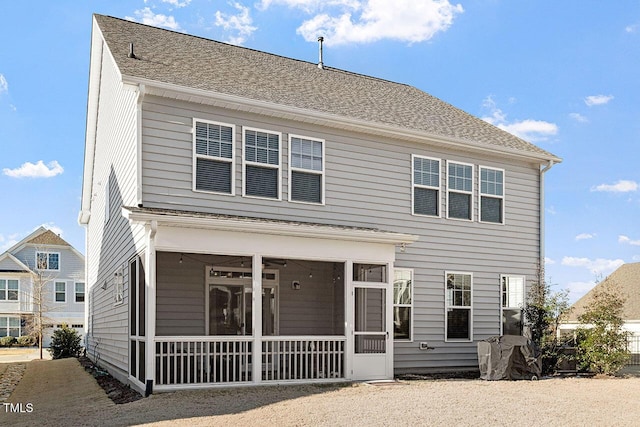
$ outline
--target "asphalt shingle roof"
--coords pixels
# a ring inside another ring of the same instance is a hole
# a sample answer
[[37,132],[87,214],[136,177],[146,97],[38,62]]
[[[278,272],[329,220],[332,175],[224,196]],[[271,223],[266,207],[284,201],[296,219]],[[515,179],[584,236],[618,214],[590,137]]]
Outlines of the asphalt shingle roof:
[[586,307],[592,302],[594,293],[597,289],[602,287],[609,283],[616,287],[626,299],[624,306],[624,320],[640,320],[640,263],[629,263],[621,266],[604,280],[597,284],[594,288],[572,305],[573,309],[568,318],[569,321],[577,321],[578,317],[584,312]]
[[[296,108],[415,131],[433,135],[481,144],[489,148],[499,148],[516,151],[558,161],[557,157],[526,141],[496,127],[414,87],[329,67],[318,69],[317,64],[289,58],[102,15],[94,15],[110,52],[124,76],[149,80],[284,105]],[[136,59],[128,57],[130,43],[133,43]]]

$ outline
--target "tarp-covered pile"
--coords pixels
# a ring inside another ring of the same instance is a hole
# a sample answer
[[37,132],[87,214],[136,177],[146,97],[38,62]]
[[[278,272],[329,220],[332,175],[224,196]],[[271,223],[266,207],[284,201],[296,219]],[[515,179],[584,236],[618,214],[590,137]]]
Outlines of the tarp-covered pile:
[[541,374],[541,360],[536,354],[534,346],[530,340],[525,337],[512,335],[505,335],[498,337],[492,337],[478,343],[478,358],[481,378],[487,380],[514,380],[539,378]]

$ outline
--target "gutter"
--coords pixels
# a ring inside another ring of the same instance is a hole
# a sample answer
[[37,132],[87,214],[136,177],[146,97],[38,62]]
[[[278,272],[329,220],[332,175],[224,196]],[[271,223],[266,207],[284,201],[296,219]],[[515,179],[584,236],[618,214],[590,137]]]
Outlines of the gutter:
[[545,196],[544,191],[545,177],[545,173],[549,171],[555,164],[554,160],[550,160],[545,166],[541,168],[540,173],[540,251],[539,255],[540,263],[540,267],[544,267],[545,259]]

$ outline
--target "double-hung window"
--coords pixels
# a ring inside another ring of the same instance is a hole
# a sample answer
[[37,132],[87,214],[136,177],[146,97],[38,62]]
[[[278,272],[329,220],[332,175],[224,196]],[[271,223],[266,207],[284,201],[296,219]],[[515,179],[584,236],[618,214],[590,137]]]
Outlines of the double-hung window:
[[233,159],[235,126],[225,124],[198,120],[194,120],[194,178],[193,187],[194,191],[202,191],[234,195],[234,164]]
[[501,335],[522,335],[524,298],[525,292],[525,278],[521,276],[502,275],[501,278],[501,306],[502,312]]
[[412,159],[413,213],[417,215],[440,216],[440,160],[416,155],[412,155]]
[[446,325],[446,340],[472,340],[472,273],[467,273],[447,272],[445,275],[446,279],[445,288],[446,315],[445,319]]
[[274,199],[280,199],[280,182],[281,178],[280,167],[280,146],[281,134],[276,132],[271,132],[257,129],[247,128],[243,128],[244,154],[244,182],[243,195]]
[[79,303],[83,303],[85,300],[85,284],[81,282],[76,282],[75,285],[75,302]]
[[473,207],[472,203],[473,185],[473,165],[453,162],[448,162],[448,170],[447,217],[456,219],[473,220]]
[[55,302],[66,302],[66,282],[55,282],[54,287],[55,285]]
[[60,254],[53,252],[36,252],[36,269],[41,270],[51,270],[56,271],[60,270]]
[[290,185],[289,194],[289,200],[292,201],[323,204],[324,200],[324,140],[311,139],[299,136],[289,135],[289,181]]
[[413,314],[413,270],[409,269],[401,269],[395,268],[394,273],[393,314],[394,330],[394,340],[412,340]]
[[0,319],[0,337],[11,336],[16,338],[21,335],[21,319],[18,317],[14,317],[2,316]]
[[484,167],[480,166],[480,221],[502,224],[504,223],[504,170]]
[[15,279],[0,279],[0,301],[18,301],[19,285],[19,280]]

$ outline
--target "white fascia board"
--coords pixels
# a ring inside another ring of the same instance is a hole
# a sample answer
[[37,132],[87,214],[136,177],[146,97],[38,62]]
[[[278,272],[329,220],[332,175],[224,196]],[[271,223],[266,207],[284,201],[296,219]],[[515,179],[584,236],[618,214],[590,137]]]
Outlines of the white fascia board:
[[[10,253],[5,253],[2,255],[0,255],[0,261],[1,261],[6,258],[10,259],[11,261],[15,263],[17,267],[21,268],[27,272],[31,273],[31,274],[35,273],[29,267]],[[23,273],[16,273],[19,274],[25,274]],[[6,274],[8,273],[4,273],[2,274]]]
[[489,147],[474,141],[431,134],[424,131],[412,130],[400,127],[369,122],[333,114],[298,108],[270,102],[254,100],[234,95],[220,93],[141,78],[123,75],[123,82],[134,84],[142,84],[146,86],[148,94],[163,97],[181,99],[193,102],[209,103],[227,108],[270,116],[283,117],[325,126],[404,139],[417,142],[436,144],[465,151],[478,151],[490,154],[500,154],[545,164],[550,161],[559,163],[563,160],[555,156],[532,152],[526,152],[505,147]]
[[82,225],[88,224],[90,216],[91,206],[91,196],[93,181],[96,135],[100,85],[100,78],[102,62],[104,41],[102,34],[94,17],[92,28],[90,65],[86,122],[84,164],[81,204],[81,210],[78,216],[78,223]]
[[409,234],[372,230],[352,229],[335,227],[328,225],[318,225],[295,223],[284,223],[255,220],[247,220],[232,218],[221,218],[201,217],[141,212],[132,212],[126,208],[122,208],[122,215],[132,223],[147,224],[156,221],[158,226],[196,228],[249,233],[312,238],[316,238],[400,245],[405,244],[410,244],[418,240],[418,236]]

